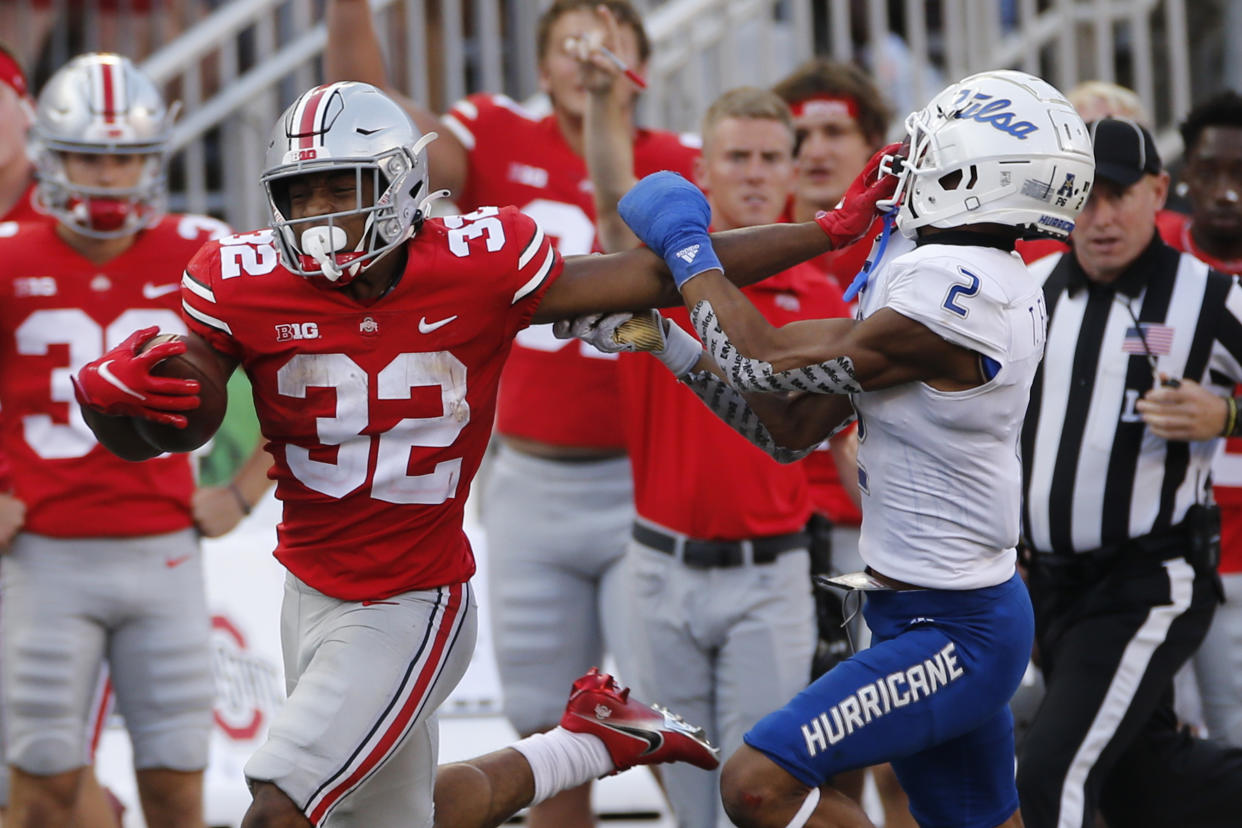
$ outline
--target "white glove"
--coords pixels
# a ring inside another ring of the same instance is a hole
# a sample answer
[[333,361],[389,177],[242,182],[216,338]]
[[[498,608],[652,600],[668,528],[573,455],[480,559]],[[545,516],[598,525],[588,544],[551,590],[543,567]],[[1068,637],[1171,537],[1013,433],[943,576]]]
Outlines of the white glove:
[[610,314],[591,314],[568,320],[558,320],[553,325],[553,332],[557,339],[577,338],[586,342],[603,353],[614,353],[639,350],[635,345],[617,341],[614,337],[617,327],[633,318],[633,314],[627,312]]
[[[569,320],[561,320],[554,323],[553,334],[560,339],[577,338],[588,343],[601,352],[608,353],[648,351],[662,362],[677,377],[685,375],[698,361],[703,348],[694,336],[652,310],[642,313],[592,314]],[[642,324],[626,325],[633,320]]]

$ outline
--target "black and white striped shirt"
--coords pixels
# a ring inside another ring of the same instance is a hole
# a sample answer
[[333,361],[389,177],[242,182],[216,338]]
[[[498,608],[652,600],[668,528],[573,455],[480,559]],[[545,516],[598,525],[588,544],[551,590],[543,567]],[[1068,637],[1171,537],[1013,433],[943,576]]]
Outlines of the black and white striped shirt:
[[1030,266],[1043,283],[1049,326],[1044,360],[1035,378],[1022,437],[1025,538],[1035,552],[1080,553],[1178,525],[1193,502],[1206,502],[1210,492],[1210,466],[1221,440],[1191,443],[1166,441],[1149,433],[1134,404],[1154,385],[1149,351],[1162,374],[1194,380],[1224,397],[1242,377],[1242,291],[1232,278],[1166,246],[1157,235],[1132,266],[1110,285],[1091,284],[1071,253],[1050,256]]

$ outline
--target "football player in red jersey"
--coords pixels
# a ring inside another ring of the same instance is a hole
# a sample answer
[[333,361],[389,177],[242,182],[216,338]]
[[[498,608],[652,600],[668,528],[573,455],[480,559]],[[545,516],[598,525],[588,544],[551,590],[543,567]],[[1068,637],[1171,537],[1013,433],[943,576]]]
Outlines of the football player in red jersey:
[[[467,667],[474,638],[475,608],[469,584],[475,562],[461,523],[464,500],[490,435],[501,368],[518,330],[529,323],[673,303],[676,294],[663,265],[649,250],[562,259],[535,221],[511,207],[424,221],[429,196],[425,144],[401,109],[373,86],[347,82],[316,87],[296,100],[275,127],[263,178],[273,215],[273,228],[209,243],[192,259],[181,285],[190,334],[209,343],[228,372],[240,363],[250,377],[262,428],[276,458],[277,496],[285,502],[276,555],[289,570],[282,624],[290,696],[246,771],[256,795],[244,825],[316,825],[339,811],[369,824],[431,825],[436,751],[434,713]],[[151,380],[134,350],[154,334],[148,329],[84,367],[77,375],[83,414],[107,447],[135,459],[157,452],[134,431],[134,417],[170,421],[196,402],[197,384]],[[833,222],[752,228],[718,236],[715,245],[737,279],[751,282],[860,235],[874,215],[875,194],[837,213]],[[506,756],[534,774],[536,799],[637,762],[679,759],[652,747],[639,758],[600,766],[580,762],[548,781],[537,745],[564,744],[565,733],[560,729],[524,740]],[[436,803],[437,825],[478,825],[462,815],[510,782],[472,764],[490,794],[476,790]],[[843,223],[855,228],[849,239],[834,230]]]
[[180,267],[205,240],[228,231],[219,221],[201,216],[163,216],[164,160],[172,120],[157,90],[127,59],[114,55],[79,56],[51,77],[40,96],[29,141],[39,169],[34,205],[49,216],[0,228],[0,398],[4,411],[0,445],[12,462],[13,490],[26,507],[24,523],[3,559],[3,722],[12,777],[9,821],[17,826],[68,824],[89,754],[85,726],[101,665],[108,661],[117,701],[133,741],[139,791],[148,825],[202,824],[201,774],[206,762],[214,693],[202,572],[190,503],[194,477],[186,457],[170,456],[135,465],[120,461],[97,444],[74,404],[70,373],[126,337],[133,326],[151,323],[183,331],[178,309]]
[[[505,714],[520,735],[545,730],[558,721],[560,689],[609,650],[624,664],[624,637],[618,634],[618,612],[605,609],[624,601],[618,569],[633,517],[633,492],[625,451],[616,357],[598,353],[581,342],[557,340],[545,324],[521,329],[503,372],[496,414],[494,450],[484,475],[481,517],[491,554],[487,555],[490,619]],[[514,205],[540,223],[562,256],[617,250],[595,226],[596,211],[584,153],[583,126],[588,107],[587,78],[574,45],[610,33],[609,49],[641,74],[651,49],[638,13],[628,0],[555,0],[540,17],[536,39],[540,84],[552,107],[549,114],[534,114],[504,95],[476,93],[456,102],[442,118],[413,102],[399,98],[422,131],[438,131],[441,137],[427,148],[433,187],[446,187],[463,213],[485,205]],[[330,33],[325,59],[326,77],[385,84],[381,53],[365,0],[333,0],[326,10]],[[625,128],[634,141],[629,171],[639,176],[666,168],[691,177],[698,142],[663,130],[637,128],[633,120],[638,88],[624,78],[616,87]],[[531,828],[585,828],[593,824],[588,786],[537,806],[530,815]]]
[[[29,198],[33,190],[33,168],[26,154],[26,134],[32,118],[33,108],[24,71],[12,54],[0,44],[0,222],[15,221],[36,217]],[[0,548],[7,544],[20,527],[24,517],[24,503],[10,495],[11,485],[7,460],[0,454]],[[0,770],[0,810],[6,801],[7,784],[4,771]]]

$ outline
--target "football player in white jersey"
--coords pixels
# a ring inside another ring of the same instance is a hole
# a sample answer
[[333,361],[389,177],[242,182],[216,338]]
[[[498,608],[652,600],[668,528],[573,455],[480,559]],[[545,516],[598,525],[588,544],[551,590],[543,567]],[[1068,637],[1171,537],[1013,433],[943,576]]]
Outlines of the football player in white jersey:
[[[1039,77],[998,70],[973,76],[949,87],[908,118],[909,148],[902,159],[873,157],[872,175],[895,175],[895,224],[906,238],[882,234],[861,288],[858,320],[817,320],[773,328],[723,276],[706,233],[706,206],[696,188],[666,173],[645,179],[621,201],[622,215],[643,241],[666,258],[705,347],[672,329],[662,352],[682,351],[683,380],[720,415],[779,460],[796,459],[858,413],[860,442],[858,468],[863,514],[860,550],[867,569],[841,579],[867,593],[865,617],[875,636],[872,647],[834,668],[752,729],[723,771],[722,794],[729,816],[740,826],[786,828],[871,825],[859,807],[826,784],[841,771],[891,760],[919,824],[987,828],[1021,825],[1013,769],[1012,719],[1007,704],[1026,667],[1034,630],[1030,601],[1016,570],[1021,470],[1016,448],[1032,381],[1043,351],[1045,316],[1040,286],[1012,251],[1017,238],[1034,230],[1065,237],[1094,181],[1093,150],[1082,120],[1059,92]],[[864,178],[845,197],[860,196]]]

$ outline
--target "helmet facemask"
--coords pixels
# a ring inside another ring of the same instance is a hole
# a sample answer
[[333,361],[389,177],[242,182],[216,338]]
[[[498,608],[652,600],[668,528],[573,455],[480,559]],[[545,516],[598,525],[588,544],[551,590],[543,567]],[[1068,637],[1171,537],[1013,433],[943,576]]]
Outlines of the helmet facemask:
[[[39,183],[35,191],[34,204],[41,211],[52,215],[79,234],[100,239],[124,237],[156,224],[167,210],[167,191],[164,159],[162,155],[149,155],[143,160],[140,181],[132,187],[107,187],[86,185],[72,182],[66,169],[65,152],[51,151],[41,154],[38,169]],[[104,154],[85,148],[77,151],[86,154]]]
[[[129,235],[158,223],[167,206],[166,160],[178,105],[166,109],[159,91],[129,60],[117,55],[98,53],[77,57],[51,77],[40,94],[29,138],[28,153],[34,163],[38,180],[34,200],[35,206],[78,233],[93,238],[115,238]],[[141,175],[133,186],[109,187],[85,185],[71,181],[66,166],[67,154],[143,156]]]
[[[287,269],[304,277],[321,279],[334,286],[345,285],[411,236],[417,222],[403,224],[396,215],[397,196],[395,189],[408,180],[403,175],[409,162],[398,149],[390,154],[376,161],[369,159],[337,159],[331,167],[320,169],[306,168],[264,178],[278,243]],[[293,217],[289,189],[296,180],[316,173],[353,174],[354,207],[326,214]],[[349,248],[347,221],[364,216],[362,231],[357,243]],[[414,181],[414,189],[421,188],[422,181]]]
[[[284,267],[323,286],[343,287],[414,235],[423,222],[428,203],[439,194],[427,194],[426,146],[436,134],[420,135],[402,109],[372,86],[353,82],[343,82],[314,88],[299,98],[284,114],[274,130],[262,179],[268,196],[278,246]],[[355,195],[352,207],[318,215],[293,216],[290,188],[300,177],[309,175],[351,175]],[[356,233],[361,216],[361,236],[351,245],[350,230]]]

